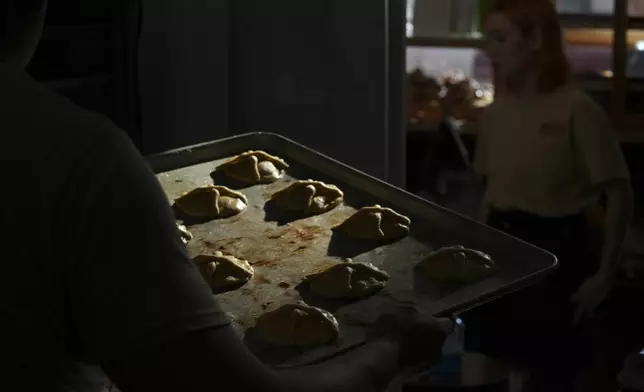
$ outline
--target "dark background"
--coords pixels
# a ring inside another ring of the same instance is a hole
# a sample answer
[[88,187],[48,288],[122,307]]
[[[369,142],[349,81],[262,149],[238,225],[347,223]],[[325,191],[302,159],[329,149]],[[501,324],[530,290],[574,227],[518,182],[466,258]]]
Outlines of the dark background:
[[261,131],[280,133],[393,183],[404,185],[405,141],[403,112],[404,48],[404,1],[281,0],[268,2],[261,0],[51,0],[44,38],[28,71],[37,79],[45,82],[80,105],[107,115],[126,132],[145,155],[246,132]]
[[[397,185],[408,183],[411,190],[417,187],[422,158],[435,144],[436,134],[406,133],[404,129],[404,6],[403,1],[337,0],[296,1],[228,0],[50,0],[43,40],[28,71],[35,77],[81,106],[105,114],[126,131],[144,155],[246,132],[261,131],[281,133]],[[644,195],[644,156],[641,143],[624,143],[623,148],[633,175],[633,182],[638,195]],[[470,147],[475,143],[471,137],[464,137]]]

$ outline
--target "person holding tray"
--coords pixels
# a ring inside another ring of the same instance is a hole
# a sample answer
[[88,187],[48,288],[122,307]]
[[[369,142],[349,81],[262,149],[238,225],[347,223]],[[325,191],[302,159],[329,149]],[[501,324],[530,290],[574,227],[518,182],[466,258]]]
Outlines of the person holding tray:
[[36,49],[45,16],[46,0],[0,0],[0,128],[3,133],[4,186],[0,201],[4,208],[0,284],[0,344],[5,360],[0,371],[0,391],[79,391],[102,390],[102,386],[88,379],[100,373],[84,371],[90,365],[99,365],[123,392],[136,391],[381,391],[401,368],[424,361],[435,362],[452,322],[440,321],[408,307],[381,319],[374,339],[340,359],[339,363],[322,364],[291,371],[273,371],[258,361],[236,335],[190,257],[180,237],[167,199],[150,168],[124,133],[103,116],[80,109],[28,77],[23,69]]
[[630,220],[633,207],[633,195],[627,166],[608,118],[599,106],[584,93],[570,84],[569,69],[562,42],[562,31],[553,2],[549,0],[497,0],[489,9],[485,21],[488,55],[494,67],[497,97],[481,118],[474,169],[484,178],[487,224],[550,251],[558,257],[560,266],[554,274],[538,285],[476,309],[466,315],[467,348],[500,358],[530,371],[529,391],[572,391],[573,378],[591,356],[583,325],[608,295],[614,282],[620,251]]
[[629,355],[624,362],[624,366],[618,377],[619,384],[622,387],[621,392],[634,391],[644,391],[644,349],[639,352]]

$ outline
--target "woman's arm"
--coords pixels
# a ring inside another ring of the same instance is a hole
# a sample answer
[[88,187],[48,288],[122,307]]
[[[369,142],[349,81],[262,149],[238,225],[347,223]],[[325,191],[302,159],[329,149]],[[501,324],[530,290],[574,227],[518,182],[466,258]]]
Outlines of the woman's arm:
[[622,246],[631,221],[634,201],[634,194],[630,182],[626,179],[607,182],[604,187],[604,194],[606,198],[606,205],[603,232],[600,266],[597,273],[585,281],[571,299],[579,304],[574,316],[574,324],[578,323],[586,316],[592,314],[608,295],[614,284],[619,264]]
[[620,251],[629,227],[632,217],[634,201],[634,193],[630,183],[626,180],[617,180],[607,184],[605,189],[606,203],[605,216],[603,234],[603,244],[601,258],[601,264],[598,274],[611,278],[615,275],[617,269],[620,256]]
[[611,123],[601,108],[589,97],[580,92],[572,118],[573,128],[573,146],[590,183],[595,185],[606,198],[607,205],[605,212],[601,258],[601,266],[594,276],[586,280],[572,298],[578,305],[574,321],[579,322],[585,316],[590,315],[603,301],[608,295],[613,285],[621,248],[629,225],[633,208],[633,192],[631,187],[629,170],[620,147],[620,143],[612,129]]

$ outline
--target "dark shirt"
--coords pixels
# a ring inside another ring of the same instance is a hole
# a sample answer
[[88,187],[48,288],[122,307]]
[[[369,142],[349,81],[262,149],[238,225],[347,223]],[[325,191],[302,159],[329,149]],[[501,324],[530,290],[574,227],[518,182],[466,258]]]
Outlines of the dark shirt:
[[29,78],[22,72],[0,67],[0,129],[2,133],[3,180],[0,204],[3,208],[3,229],[0,244],[2,251],[0,277],[0,345],[5,359],[0,371],[0,391],[88,390],[75,387],[80,364],[97,365],[126,358],[130,354],[192,332],[228,324],[229,320],[218,307],[208,287],[202,280],[178,234],[168,201],[151,170],[124,133],[103,116],[80,109]]

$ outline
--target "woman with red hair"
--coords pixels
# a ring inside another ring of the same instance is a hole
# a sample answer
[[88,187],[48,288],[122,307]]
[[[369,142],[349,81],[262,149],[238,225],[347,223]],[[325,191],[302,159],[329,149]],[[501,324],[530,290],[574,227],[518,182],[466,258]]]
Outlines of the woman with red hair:
[[[531,370],[531,390],[571,391],[570,377],[590,354],[578,323],[590,315],[606,297],[613,283],[620,249],[630,220],[633,198],[628,169],[609,120],[601,108],[588,96],[570,84],[568,64],[563,49],[561,25],[553,2],[549,0],[499,0],[491,6],[485,20],[485,32],[488,40],[487,53],[494,67],[497,96],[482,118],[474,168],[484,177],[488,224],[550,251],[558,257],[560,265],[556,272],[539,285],[474,310],[467,315],[470,349],[490,354]],[[589,212],[597,208],[601,200],[605,201],[601,234],[588,220]]]

